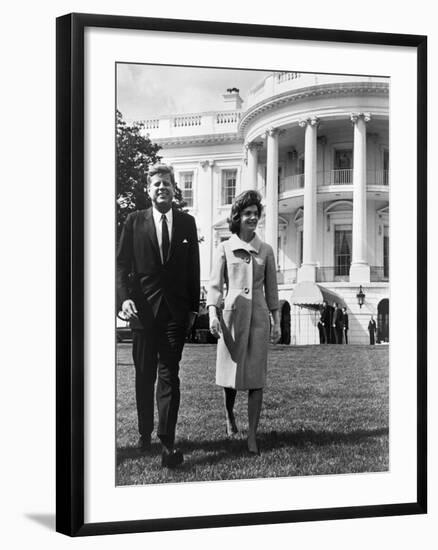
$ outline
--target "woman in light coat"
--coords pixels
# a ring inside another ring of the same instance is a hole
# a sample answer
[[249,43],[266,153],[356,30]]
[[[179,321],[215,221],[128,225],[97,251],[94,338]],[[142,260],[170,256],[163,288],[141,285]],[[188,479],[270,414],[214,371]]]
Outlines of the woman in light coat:
[[[218,337],[216,371],[216,383],[224,388],[224,400],[226,416],[226,431],[229,436],[238,432],[234,415],[234,404],[237,390],[248,390],[248,451],[253,454],[259,454],[256,436],[263,398],[263,388],[266,382],[267,359],[269,339],[274,342],[279,341],[280,331],[279,306],[275,259],[271,246],[261,241],[255,232],[262,212],[261,197],[258,192],[251,190],[243,193],[236,198],[232,206],[229,224],[232,237],[218,246],[213,264],[207,300],[211,333]],[[222,315],[220,314],[225,285],[226,291]],[[274,321],[271,329],[269,311]]]

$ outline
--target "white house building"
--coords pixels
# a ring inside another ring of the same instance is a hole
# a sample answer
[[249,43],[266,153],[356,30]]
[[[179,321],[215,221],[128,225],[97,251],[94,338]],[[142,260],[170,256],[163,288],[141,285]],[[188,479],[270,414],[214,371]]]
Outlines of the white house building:
[[[288,72],[273,73],[258,83],[243,101],[237,89],[231,88],[223,95],[224,105],[220,111],[165,116],[143,121],[151,140],[161,145],[163,160],[174,166],[177,181],[199,228],[202,284],[207,287],[213,253],[219,242],[229,237],[227,219],[234,196],[246,189],[257,188],[264,198],[265,210],[259,229],[262,237],[272,245],[277,255],[279,291],[283,306],[283,329],[286,335],[290,327],[290,344],[310,344],[319,342],[317,323],[319,317],[318,310],[323,299],[346,306],[349,316],[349,343],[369,343],[368,324],[371,314],[378,320],[378,341],[389,341],[389,78],[311,74]],[[361,308],[357,295],[361,291],[365,295]]]

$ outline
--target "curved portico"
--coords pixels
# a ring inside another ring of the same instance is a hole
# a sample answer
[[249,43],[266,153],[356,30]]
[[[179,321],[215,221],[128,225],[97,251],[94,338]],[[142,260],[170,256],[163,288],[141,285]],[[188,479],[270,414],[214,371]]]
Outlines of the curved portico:
[[342,78],[342,83],[332,76],[333,83],[326,81],[317,94],[298,88],[299,78],[294,79],[292,89],[278,97],[267,97],[265,106],[262,101],[254,104],[241,119],[240,126],[248,152],[248,172],[252,178],[243,181],[243,187],[258,187],[265,196],[265,239],[277,250],[280,235],[272,220],[278,220],[278,215],[293,217],[299,208],[303,209],[301,236],[295,238],[296,249],[300,248],[299,257],[288,257],[289,263],[283,269],[296,269],[298,281],[317,281],[319,268],[326,267],[327,259],[322,257],[317,244],[324,223],[321,219],[325,207],[329,202],[346,199],[352,202],[351,217],[347,224],[339,224],[343,229],[351,224],[351,265],[348,279],[353,283],[369,283],[371,278],[370,261],[377,263],[375,258],[368,258],[367,247],[370,226],[374,223],[368,214],[388,205],[388,85],[379,79],[369,79],[362,83],[358,77]]

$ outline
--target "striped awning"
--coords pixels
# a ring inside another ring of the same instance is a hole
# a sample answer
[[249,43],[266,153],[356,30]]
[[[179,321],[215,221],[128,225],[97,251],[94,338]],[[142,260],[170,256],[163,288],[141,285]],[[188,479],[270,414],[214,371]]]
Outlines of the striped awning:
[[345,301],[337,294],[333,291],[328,289],[321,285],[313,282],[304,281],[297,284],[294,290],[291,298],[291,302],[296,305],[313,309],[319,309],[322,305],[323,301],[326,301],[328,305],[333,306],[333,302],[337,302],[340,307],[346,307]]

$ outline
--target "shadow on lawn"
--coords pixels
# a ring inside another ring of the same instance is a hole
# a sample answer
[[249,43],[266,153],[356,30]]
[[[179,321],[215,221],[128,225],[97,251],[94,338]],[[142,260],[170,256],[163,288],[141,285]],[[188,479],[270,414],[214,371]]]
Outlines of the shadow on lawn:
[[[116,451],[117,459],[117,466],[128,460],[141,458],[144,454],[139,451],[137,447],[117,447],[117,453]],[[161,454],[161,444],[157,442],[152,444],[151,449],[146,455],[152,456]]]
[[319,431],[308,429],[302,429],[294,431],[271,432],[270,434],[266,434],[265,438],[261,437],[260,439],[265,442],[268,448],[284,447],[285,446],[300,447],[310,444],[318,446],[322,446],[334,444],[354,444],[371,437],[379,437],[388,435],[389,429],[386,427],[367,430],[366,429],[354,430],[349,432],[329,431]]
[[[337,431],[319,431],[308,429],[303,429],[292,431],[273,431],[269,433],[260,433],[258,438],[261,450],[265,453],[275,449],[304,447],[309,445],[318,446],[327,446],[335,444],[351,445],[356,444],[369,438],[387,436],[389,432],[388,428],[377,428],[368,430],[363,429],[351,431],[346,433]],[[206,454],[191,457],[190,465],[215,464],[227,458],[244,458],[250,456],[247,450],[246,438],[240,433],[236,438],[206,439],[196,440],[180,439],[177,446],[185,454],[190,454],[197,451],[205,451]],[[127,460],[139,458],[139,452],[133,447],[117,448],[117,465],[121,464]],[[151,456],[160,454],[161,448],[159,443],[154,443],[150,452]]]
[[[182,439],[177,442],[177,446],[185,455],[197,451],[202,450],[209,454],[191,459],[191,465],[196,464],[213,464],[218,462],[227,457],[242,457],[248,454],[246,446],[246,439],[239,438],[233,439],[224,438],[220,439],[209,440],[205,439],[197,441]],[[134,447],[121,447],[117,449],[117,467],[128,460],[137,459],[142,457],[141,453]],[[147,456],[152,456],[161,454],[161,443],[152,443],[152,447]]]

